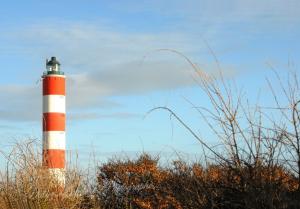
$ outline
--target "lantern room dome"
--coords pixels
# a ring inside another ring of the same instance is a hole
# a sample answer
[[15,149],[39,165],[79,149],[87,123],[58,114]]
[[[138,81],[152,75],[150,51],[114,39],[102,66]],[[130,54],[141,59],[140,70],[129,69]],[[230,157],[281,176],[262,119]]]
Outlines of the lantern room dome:
[[56,58],[57,57],[51,57],[51,58],[48,62],[48,59],[46,65],[49,66],[51,66],[60,65],[60,64]]
[[64,75],[64,72],[60,71],[60,62],[55,58],[57,57],[51,57],[51,58],[49,61],[47,58],[46,62],[46,66],[47,72],[46,70],[43,74],[43,76],[50,75]]

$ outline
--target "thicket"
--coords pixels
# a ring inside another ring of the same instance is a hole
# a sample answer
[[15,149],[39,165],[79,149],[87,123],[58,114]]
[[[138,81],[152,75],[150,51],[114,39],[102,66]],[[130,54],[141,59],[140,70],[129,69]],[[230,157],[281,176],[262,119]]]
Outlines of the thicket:
[[88,177],[75,166],[69,166],[66,172],[67,177],[65,190],[59,189],[56,183],[41,165],[40,154],[36,152],[36,147],[32,143],[18,144],[8,156],[6,153],[7,163],[6,170],[1,173],[0,192],[0,208],[146,208],[158,208],[162,209],[181,208],[252,209],[256,208],[275,209],[293,209],[300,208],[300,118],[299,110],[300,94],[297,73],[290,72],[282,77],[274,71],[276,82],[266,80],[275,103],[273,107],[265,107],[258,104],[250,105],[243,91],[238,90],[235,84],[224,78],[221,73],[217,76],[209,76],[200,71],[196,65],[186,58],[193,68],[196,75],[195,81],[206,95],[211,107],[201,107],[188,100],[187,101],[215,135],[221,144],[218,148],[211,146],[207,143],[209,139],[203,138],[186,123],[187,118],[183,118],[167,107],[158,107],[151,110],[149,114],[155,111],[167,111],[171,118],[183,126],[202,145],[203,149],[198,151],[204,154],[204,161],[200,163],[189,163],[179,160],[172,163],[168,166],[162,167],[158,165],[159,158],[143,154],[137,159],[113,159],[99,166],[94,176],[95,181],[90,182]]
[[158,167],[157,160],[143,154],[137,161],[112,161],[100,167],[97,177],[98,181],[97,186],[96,199],[103,204],[103,208],[218,208],[222,209],[263,208],[282,208],[293,209],[300,208],[300,117],[299,110],[300,96],[298,76],[295,72],[289,72],[281,76],[274,70],[275,81],[266,80],[274,106],[265,107],[258,104],[251,106],[243,91],[239,91],[235,83],[229,81],[221,74],[216,77],[206,75],[201,71],[189,59],[185,57],[192,66],[199,79],[195,79],[200,88],[206,95],[211,104],[210,108],[198,106],[189,100],[187,101],[201,117],[220,142],[219,149],[208,145],[209,138],[203,138],[199,135],[185,122],[186,118],[179,117],[172,109],[165,107],[156,107],[148,113],[159,110],[168,112],[171,119],[175,120],[185,128],[203,147],[202,151],[205,160],[201,163],[191,164],[181,161],[176,161],[168,168]]

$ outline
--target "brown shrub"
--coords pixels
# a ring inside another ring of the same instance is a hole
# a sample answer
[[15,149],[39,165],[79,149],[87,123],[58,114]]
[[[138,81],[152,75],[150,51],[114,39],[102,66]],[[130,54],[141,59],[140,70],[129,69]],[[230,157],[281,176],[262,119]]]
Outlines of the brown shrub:
[[282,208],[294,208],[295,204],[298,208],[299,202],[295,197],[297,190],[295,186],[297,179],[290,173],[280,166],[268,167],[262,165],[258,165],[254,167],[247,165],[241,166],[239,169],[219,164],[210,165],[205,168],[199,164],[188,165],[182,161],[175,161],[172,167],[168,168],[163,168],[158,166],[158,159],[154,159],[144,153],[139,159],[123,161],[119,160],[113,160],[99,167],[98,180],[98,185],[96,194],[97,198],[103,208],[178,208]]

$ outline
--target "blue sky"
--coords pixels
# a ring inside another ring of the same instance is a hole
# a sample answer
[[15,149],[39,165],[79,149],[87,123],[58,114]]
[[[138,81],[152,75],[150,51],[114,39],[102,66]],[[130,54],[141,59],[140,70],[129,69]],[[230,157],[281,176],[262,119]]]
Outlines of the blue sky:
[[[263,0],[259,1],[243,0],[214,1],[197,0],[135,1],[131,0],[113,1],[86,0],[60,1],[55,0],[49,1],[28,0],[3,2],[0,8],[0,58],[1,66],[0,89],[0,149],[7,151],[14,140],[24,140],[29,137],[41,139],[41,84],[38,80],[45,69],[45,59],[57,55],[68,78],[67,110],[68,114],[67,129],[67,149],[78,153],[82,161],[86,161],[90,152],[95,152],[97,157],[102,160],[121,152],[131,155],[144,150],[153,153],[162,153],[167,156],[173,156],[175,151],[192,158],[201,155],[201,149],[196,140],[174,121],[170,121],[168,114],[161,112],[155,112],[144,119],[145,112],[156,106],[167,106],[172,108],[203,136],[206,136],[208,143],[214,144],[215,140],[193,108],[184,100],[185,97],[202,106],[209,106],[207,99],[192,79],[193,71],[183,58],[171,52],[156,50],[165,48],[178,50],[195,62],[207,73],[214,74],[218,69],[207,44],[211,47],[219,60],[226,79],[235,79],[246,91],[250,99],[256,97],[258,91],[266,95],[270,94],[264,78],[272,73],[266,63],[270,63],[283,74],[291,67],[297,71],[300,57],[300,15],[298,11],[300,7],[300,1]],[[268,95],[261,102],[269,103]]]

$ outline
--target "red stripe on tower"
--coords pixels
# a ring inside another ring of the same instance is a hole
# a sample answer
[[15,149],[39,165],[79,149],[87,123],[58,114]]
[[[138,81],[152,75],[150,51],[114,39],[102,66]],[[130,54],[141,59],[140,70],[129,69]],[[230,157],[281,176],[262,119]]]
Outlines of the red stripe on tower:
[[65,131],[65,113],[49,112],[44,112],[43,115],[43,131]]
[[46,166],[49,168],[57,168],[59,169],[64,168],[65,164],[65,152],[64,150],[54,149],[46,149],[48,150],[43,150],[43,153],[44,163],[48,165]]
[[53,75],[44,77],[43,88],[43,95],[65,95],[65,77],[63,77],[51,74]]
[[65,78],[64,74],[60,69],[60,63],[53,56],[50,61],[46,60],[46,65],[47,71],[43,74],[42,78],[43,82],[43,166],[47,167],[52,175],[56,178],[58,182],[64,185],[65,183],[65,123],[66,119],[65,104]]

